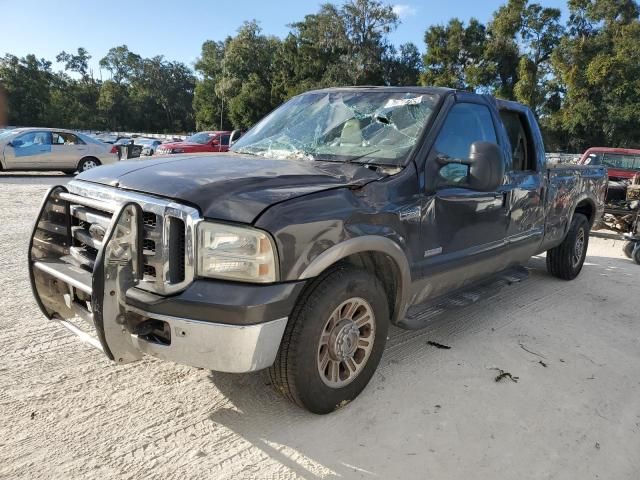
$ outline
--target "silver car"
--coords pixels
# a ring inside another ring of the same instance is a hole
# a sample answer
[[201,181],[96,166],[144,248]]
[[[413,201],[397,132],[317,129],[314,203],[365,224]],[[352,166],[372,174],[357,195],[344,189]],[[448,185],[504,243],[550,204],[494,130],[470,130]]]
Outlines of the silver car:
[[103,164],[113,163],[118,161],[117,151],[110,145],[80,133],[62,129],[40,128],[18,128],[0,133],[0,170],[59,170],[69,173],[85,171]]

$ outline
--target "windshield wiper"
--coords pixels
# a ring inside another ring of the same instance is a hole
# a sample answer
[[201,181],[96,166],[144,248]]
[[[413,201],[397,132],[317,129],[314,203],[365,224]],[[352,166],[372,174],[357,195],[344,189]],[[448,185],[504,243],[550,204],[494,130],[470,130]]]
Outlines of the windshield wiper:
[[[361,155],[357,156],[346,161],[345,163],[355,163],[359,160],[367,156],[377,152],[381,151],[381,149],[378,149],[371,151]],[[370,163],[368,162],[363,162],[366,163]]]

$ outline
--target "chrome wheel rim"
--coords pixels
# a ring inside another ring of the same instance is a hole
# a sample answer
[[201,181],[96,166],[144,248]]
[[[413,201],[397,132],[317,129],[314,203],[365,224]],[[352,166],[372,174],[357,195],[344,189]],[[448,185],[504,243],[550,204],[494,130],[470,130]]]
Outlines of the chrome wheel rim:
[[322,331],[317,351],[317,363],[318,371],[323,382],[331,388],[341,388],[352,382],[362,371],[367,363],[374,345],[375,335],[375,317],[370,303],[359,297],[353,297],[341,303],[331,314],[326,322]]
[[82,167],[82,171],[84,171],[97,167],[97,165],[95,161],[91,160],[88,160],[84,162]]
[[584,252],[585,242],[585,234],[584,229],[580,229],[575,242],[572,258],[572,264],[575,269],[580,264]]

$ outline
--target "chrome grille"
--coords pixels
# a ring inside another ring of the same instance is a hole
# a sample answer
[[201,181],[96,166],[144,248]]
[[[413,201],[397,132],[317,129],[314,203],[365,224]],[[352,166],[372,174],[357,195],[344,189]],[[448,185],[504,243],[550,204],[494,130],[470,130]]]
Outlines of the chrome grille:
[[68,184],[69,195],[61,194],[62,198],[69,202],[70,228],[72,243],[69,250],[70,256],[81,266],[89,271],[93,270],[98,251],[102,246],[102,240],[110,225],[113,213],[119,204],[137,202],[143,210],[143,277],[137,287],[156,293],[163,294],[174,293],[184,288],[194,279],[194,248],[195,226],[199,218],[197,210],[168,200],[102,186],[88,185],[80,181],[73,181]]

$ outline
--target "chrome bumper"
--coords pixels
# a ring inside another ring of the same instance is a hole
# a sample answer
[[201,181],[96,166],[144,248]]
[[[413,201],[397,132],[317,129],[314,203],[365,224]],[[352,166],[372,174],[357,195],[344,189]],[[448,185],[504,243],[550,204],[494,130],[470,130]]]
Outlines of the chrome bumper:
[[132,336],[134,344],[142,352],[160,359],[222,372],[239,373],[261,370],[272,365],[275,359],[287,322],[287,317],[268,322],[247,326],[240,326],[206,322],[175,317],[147,314],[152,318],[166,322],[170,325],[172,342],[169,346],[147,341],[137,336]]
[[[138,285],[142,277],[142,209],[136,202],[128,202],[114,206],[115,213],[100,245],[93,270],[74,263],[69,253],[72,238],[69,217],[69,200],[91,207],[93,201],[69,194],[64,187],[54,187],[46,197],[35,225],[29,247],[29,272],[33,293],[42,311],[48,318],[58,321],[82,340],[100,350],[117,363],[129,363],[140,359],[146,354],[178,363],[220,371],[240,373],[263,369],[270,366],[275,359],[287,322],[287,317],[251,325],[231,325],[156,314],[145,311],[127,304],[127,292]],[[155,334],[156,330],[145,329],[145,325],[154,325],[154,329],[160,328],[161,337]]]

